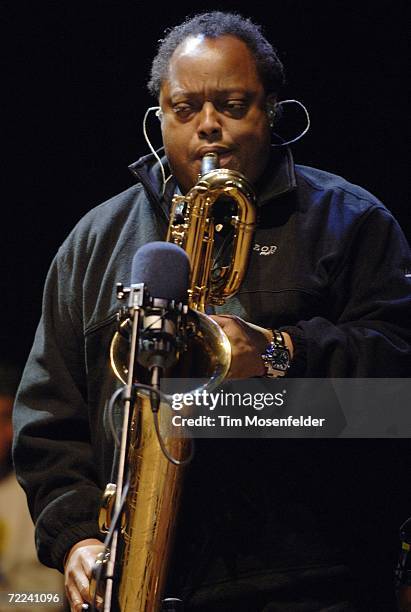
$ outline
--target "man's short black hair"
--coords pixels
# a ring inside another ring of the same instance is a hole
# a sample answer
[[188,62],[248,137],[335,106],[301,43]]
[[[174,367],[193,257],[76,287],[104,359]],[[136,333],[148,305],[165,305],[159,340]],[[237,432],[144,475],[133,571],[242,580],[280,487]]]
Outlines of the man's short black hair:
[[192,18],[188,18],[181,24],[167,31],[165,38],[161,40],[157,53],[153,61],[151,71],[151,77],[148,83],[148,90],[158,98],[162,83],[167,78],[170,59],[177,47],[188,37],[202,34],[207,38],[216,38],[226,35],[232,35],[243,41],[251,51],[255,59],[258,73],[266,93],[278,93],[284,82],[284,68],[276,51],[263,35],[261,31],[261,26],[255,24],[249,19],[237,14],[214,11],[196,15]]

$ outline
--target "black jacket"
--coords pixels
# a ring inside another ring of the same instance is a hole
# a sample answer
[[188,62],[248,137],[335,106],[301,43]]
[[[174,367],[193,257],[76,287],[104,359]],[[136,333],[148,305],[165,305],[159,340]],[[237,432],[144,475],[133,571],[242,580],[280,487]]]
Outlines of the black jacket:
[[[109,363],[109,347],[116,325],[116,282],[128,284],[134,252],[144,243],[164,238],[167,227],[169,200],[159,198],[158,172],[149,155],[131,167],[139,180],[138,184],[94,209],[80,221],[59,250],[49,272],[44,293],[43,312],[16,402],[14,459],[19,480],[27,492],[31,512],[36,524],[36,539],[40,559],[48,565],[62,569],[64,555],[77,540],[99,535],[96,520],[102,490],[109,479],[113,448],[103,420],[104,406],[116,385]],[[278,154],[263,178],[258,198],[259,220],[247,275],[240,292],[217,311],[234,313],[258,325],[288,329],[298,350],[290,375],[312,377],[409,376],[411,360],[410,281],[411,259],[409,249],[401,230],[387,209],[371,194],[335,175],[293,164],[290,152]],[[239,572],[232,549],[246,523],[251,531],[243,542],[241,570],[249,573],[277,569],[339,562],[340,545],[314,547],[314,534],[327,532],[324,507],[336,508],[332,490],[339,471],[314,479],[317,469],[324,466],[323,442],[317,441],[308,454],[300,444],[298,454],[283,440],[274,452],[270,445],[260,446],[266,463],[271,464],[275,488],[264,473],[252,494],[256,479],[248,474],[240,482],[227,472],[226,460],[218,478],[219,493],[213,496],[212,513],[195,526],[194,549],[205,558],[215,557],[209,583],[219,563],[226,569],[217,572],[219,581]],[[250,550],[268,539],[257,532],[260,527],[272,535],[258,563]],[[213,477],[207,467],[199,477],[192,476],[192,491],[204,490],[200,484],[204,476],[213,491]],[[219,552],[213,543],[204,544],[200,536],[215,528],[222,545]],[[234,452],[242,456],[237,475],[250,466],[236,440],[232,441]],[[223,518],[219,517],[219,500],[224,500]],[[231,537],[224,537],[224,526],[230,525]],[[257,508],[257,522],[252,524],[253,508]],[[188,567],[179,577],[194,573]],[[278,468],[287,464],[290,474]],[[271,526],[275,514],[276,528]],[[292,543],[298,535],[299,545]]]

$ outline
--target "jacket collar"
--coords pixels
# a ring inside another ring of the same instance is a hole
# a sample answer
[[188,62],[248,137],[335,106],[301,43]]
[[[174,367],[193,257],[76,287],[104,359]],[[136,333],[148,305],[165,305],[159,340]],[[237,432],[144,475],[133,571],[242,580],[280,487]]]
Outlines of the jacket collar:
[[[265,171],[256,188],[257,192],[257,205],[261,206],[266,204],[282,195],[294,190],[297,187],[293,157],[290,149],[286,147],[281,149],[273,148],[269,162]],[[162,176],[159,165],[153,154],[149,154],[132,163],[129,168],[136,178],[141,182],[153,204],[165,218],[169,221],[169,211],[171,199],[178,187],[173,177],[167,181],[166,188],[163,196]],[[164,149],[160,149],[158,153],[165,169],[166,176],[170,175],[167,159],[164,154]]]
[[[172,193],[169,197],[169,189],[166,188],[164,196],[162,195],[163,187],[163,179],[159,164],[153,154],[148,154],[128,166],[129,169],[132,173],[143,186],[154,208],[169,222],[169,212]],[[166,177],[170,175],[167,158],[165,157],[163,147],[157,151],[165,171]],[[167,185],[174,182],[172,177],[167,183]]]
[[297,186],[294,163],[291,150],[287,147],[279,149],[273,147],[270,159],[266,169],[257,186],[257,205],[262,206],[283,195],[294,190]]

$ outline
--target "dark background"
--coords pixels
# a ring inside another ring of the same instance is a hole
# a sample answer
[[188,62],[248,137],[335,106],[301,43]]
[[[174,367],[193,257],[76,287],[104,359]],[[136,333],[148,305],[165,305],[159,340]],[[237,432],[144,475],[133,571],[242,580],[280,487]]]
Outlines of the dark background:
[[[309,108],[313,125],[309,134],[293,148],[296,161],[340,174],[375,193],[396,216],[410,240],[411,222],[409,211],[409,156],[405,122],[408,112],[408,62],[406,0],[353,0],[257,2],[203,2],[154,3],[133,1],[35,2],[3,2],[5,62],[2,72],[2,90],[4,127],[2,173],[6,183],[1,211],[0,290],[1,294],[0,359],[25,363],[40,313],[42,288],[51,259],[69,231],[87,210],[133,184],[127,165],[148,151],[142,136],[142,120],[146,107],[155,103],[147,93],[145,85],[156,44],[166,27],[176,24],[189,13],[212,9],[238,10],[263,25],[268,38],[276,45],[287,68],[288,82],[282,98],[299,98]],[[369,441],[361,448],[368,458],[365,473],[369,474],[370,490],[380,489],[379,502],[364,524],[364,551],[369,528],[381,534],[377,555],[390,573],[396,552],[397,526],[411,511],[405,496],[409,478],[402,476],[408,441]],[[152,118],[148,129],[155,145],[159,145],[158,123]],[[372,575],[371,564],[363,569]]]
[[[391,209],[410,238],[411,230],[409,215],[405,125],[407,69],[406,0],[372,2],[287,0],[262,4],[229,1],[217,4],[184,2],[164,4],[133,1],[11,2],[4,4],[6,46],[3,95],[6,139],[3,143],[3,166],[6,188],[2,208],[1,245],[1,357],[25,361],[40,312],[42,287],[50,261],[68,232],[86,211],[133,183],[126,166],[148,150],[142,136],[142,120],[146,107],[153,104],[145,86],[156,44],[166,27],[176,24],[187,14],[209,9],[239,10],[263,25],[268,38],[274,42],[287,69],[288,81],[282,98],[300,98],[311,111],[312,127],[308,135],[293,147],[296,161],[338,173],[372,191]],[[154,118],[149,123],[153,143],[159,144],[159,126]]]

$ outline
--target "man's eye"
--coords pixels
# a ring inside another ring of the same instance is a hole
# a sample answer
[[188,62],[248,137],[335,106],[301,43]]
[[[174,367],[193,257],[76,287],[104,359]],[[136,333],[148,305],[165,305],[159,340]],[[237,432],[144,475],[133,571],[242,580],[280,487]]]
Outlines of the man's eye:
[[245,106],[245,102],[241,100],[229,100],[226,102],[226,106],[229,108],[244,108]]
[[183,119],[188,118],[193,111],[193,109],[189,104],[185,104],[181,103],[177,104],[173,107],[173,111],[179,118]]
[[241,100],[227,100],[224,104],[225,113],[235,118],[240,118],[246,114],[247,110],[247,105],[245,101]]

